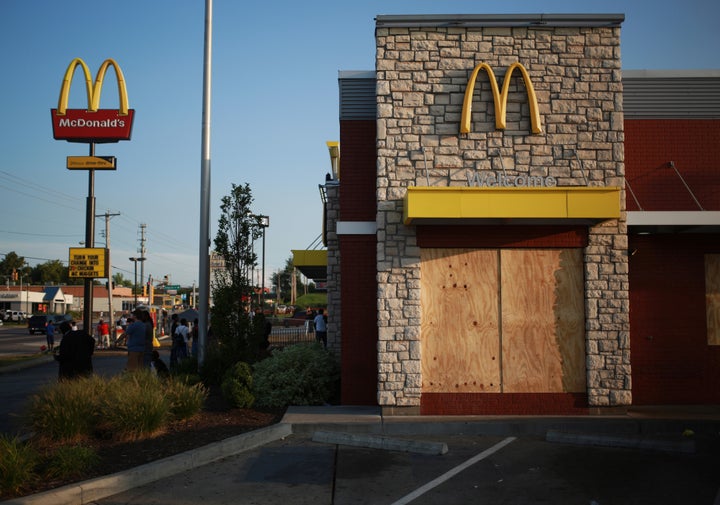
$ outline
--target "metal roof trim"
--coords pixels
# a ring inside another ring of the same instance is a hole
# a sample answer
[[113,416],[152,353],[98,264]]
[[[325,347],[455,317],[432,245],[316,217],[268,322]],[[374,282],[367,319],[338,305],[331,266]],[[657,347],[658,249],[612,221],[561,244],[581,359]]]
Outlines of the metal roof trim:
[[539,28],[550,27],[619,27],[625,19],[625,14],[611,13],[613,14],[488,14],[408,15],[378,15],[375,19],[377,28],[410,27],[535,27]]

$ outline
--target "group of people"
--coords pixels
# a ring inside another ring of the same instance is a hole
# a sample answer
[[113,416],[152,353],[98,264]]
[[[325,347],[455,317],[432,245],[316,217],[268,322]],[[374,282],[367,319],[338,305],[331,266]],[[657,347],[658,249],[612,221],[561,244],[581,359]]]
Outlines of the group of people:
[[154,337],[154,324],[149,312],[145,307],[139,306],[133,312],[125,331],[127,342],[128,360],[126,369],[129,371],[140,370],[146,368],[154,369],[157,374],[161,376],[167,375],[169,371],[167,367],[160,357],[158,351],[155,350],[153,345]]
[[197,356],[198,338],[198,318],[194,320],[192,329],[190,329],[186,318],[179,318],[177,314],[172,314],[170,331],[171,339],[171,345],[170,366],[174,367],[178,365],[180,361],[186,358],[190,355]]
[[[73,323],[66,321],[60,325],[61,339],[59,346],[55,347],[54,342],[55,327],[52,322],[48,323],[46,331],[49,350],[54,353],[54,357],[59,363],[59,380],[91,375],[93,371],[92,358],[97,341],[85,330],[80,330]],[[130,371],[145,369],[152,369],[160,376],[169,376],[169,369],[153,346],[154,338],[154,324],[149,312],[145,307],[139,306],[133,311],[131,316],[128,320],[126,330],[128,359],[126,369]],[[100,319],[96,329],[99,337],[98,348],[110,348],[110,331],[107,323]]]

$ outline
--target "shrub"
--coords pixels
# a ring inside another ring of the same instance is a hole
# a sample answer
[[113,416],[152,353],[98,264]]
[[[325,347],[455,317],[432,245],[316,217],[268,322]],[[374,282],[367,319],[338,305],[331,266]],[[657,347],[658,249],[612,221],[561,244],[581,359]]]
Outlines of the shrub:
[[247,363],[239,362],[234,365],[225,373],[223,381],[221,385],[221,390],[224,398],[232,405],[239,408],[248,408],[252,406],[255,400],[252,391],[253,380],[251,367]]
[[38,453],[28,444],[23,443],[16,437],[11,438],[7,435],[0,435],[0,495],[8,493],[15,493],[32,480],[35,475],[34,470],[38,460]]
[[30,425],[39,436],[57,440],[63,440],[70,441],[80,439],[91,436],[100,410],[100,400],[104,395],[105,388],[103,379],[94,376],[70,381],[65,381],[47,386],[31,397],[28,412]]
[[207,390],[201,383],[190,385],[181,380],[172,378],[170,381],[162,381],[163,393],[169,403],[170,414],[176,419],[189,419],[201,410],[208,395]]
[[160,431],[170,416],[170,401],[165,397],[161,382],[152,372],[143,370],[116,377],[109,381],[107,393],[103,399],[103,405],[102,428],[110,432],[114,438],[125,440],[136,440]]
[[77,446],[66,446],[58,447],[49,457],[47,461],[47,477],[65,479],[63,478],[79,477],[85,474],[94,466],[98,464],[99,458],[95,450],[89,447],[76,445]]
[[232,355],[224,350],[224,346],[216,342],[214,342],[207,346],[205,358],[203,365],[200,370],[200,376],[205,384],[215,386],[219,386],[222,382],[226,371],[233,366],[236,361],[233,360]]
[[258,407],[278,408],[290,405],[317,405],[325,403],[332,397],[339,382],[339,367],[333,356],[318,343],[311,344],[297,344],[276,352],[269,358],[254,365],[253,390]]

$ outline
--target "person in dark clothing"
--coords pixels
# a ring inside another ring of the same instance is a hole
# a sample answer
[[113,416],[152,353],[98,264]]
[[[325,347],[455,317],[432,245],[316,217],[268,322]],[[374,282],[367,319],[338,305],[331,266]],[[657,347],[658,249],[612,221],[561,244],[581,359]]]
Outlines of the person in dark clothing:
[[55,359],[59,362],[59,380],[71,379],[84,376],[88,376],[93,373],[92,356],[94,351],[95,341],[93,337],[83,330],[72,330],[71,324],[67,321],[60,324],[60,329],[62,336]]
[[158,350],[152,350],[152,366],[159,377],[164,378],[169,377],[170,373],[168,368],[164,361],[160,357]]

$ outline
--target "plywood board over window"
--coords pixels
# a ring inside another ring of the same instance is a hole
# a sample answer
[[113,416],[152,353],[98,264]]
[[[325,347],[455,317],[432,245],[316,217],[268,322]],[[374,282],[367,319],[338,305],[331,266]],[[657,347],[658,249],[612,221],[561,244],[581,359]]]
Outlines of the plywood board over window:
[[720,254],[707,254],[705,257],[705,278],[706,300],[707,330],[707,337],[708,345],[720,345]]
[[520,249],[501,251],[503,386],[503,392],[584,392],[586,384],[584,326],[584,306],[581,250],[576,249],[542,250]]
[[580,249],[515,249],[511,250],[423,249],[421,253],[422,353],[423,392],[584,392],[586,387],[582,253]]
[[421,255],[422,353],[423,391],[434,392],[500,392],[500,349],[498,337],[499,320],[498,295],[498,256],[495,250],[439,249],[421,249]]

